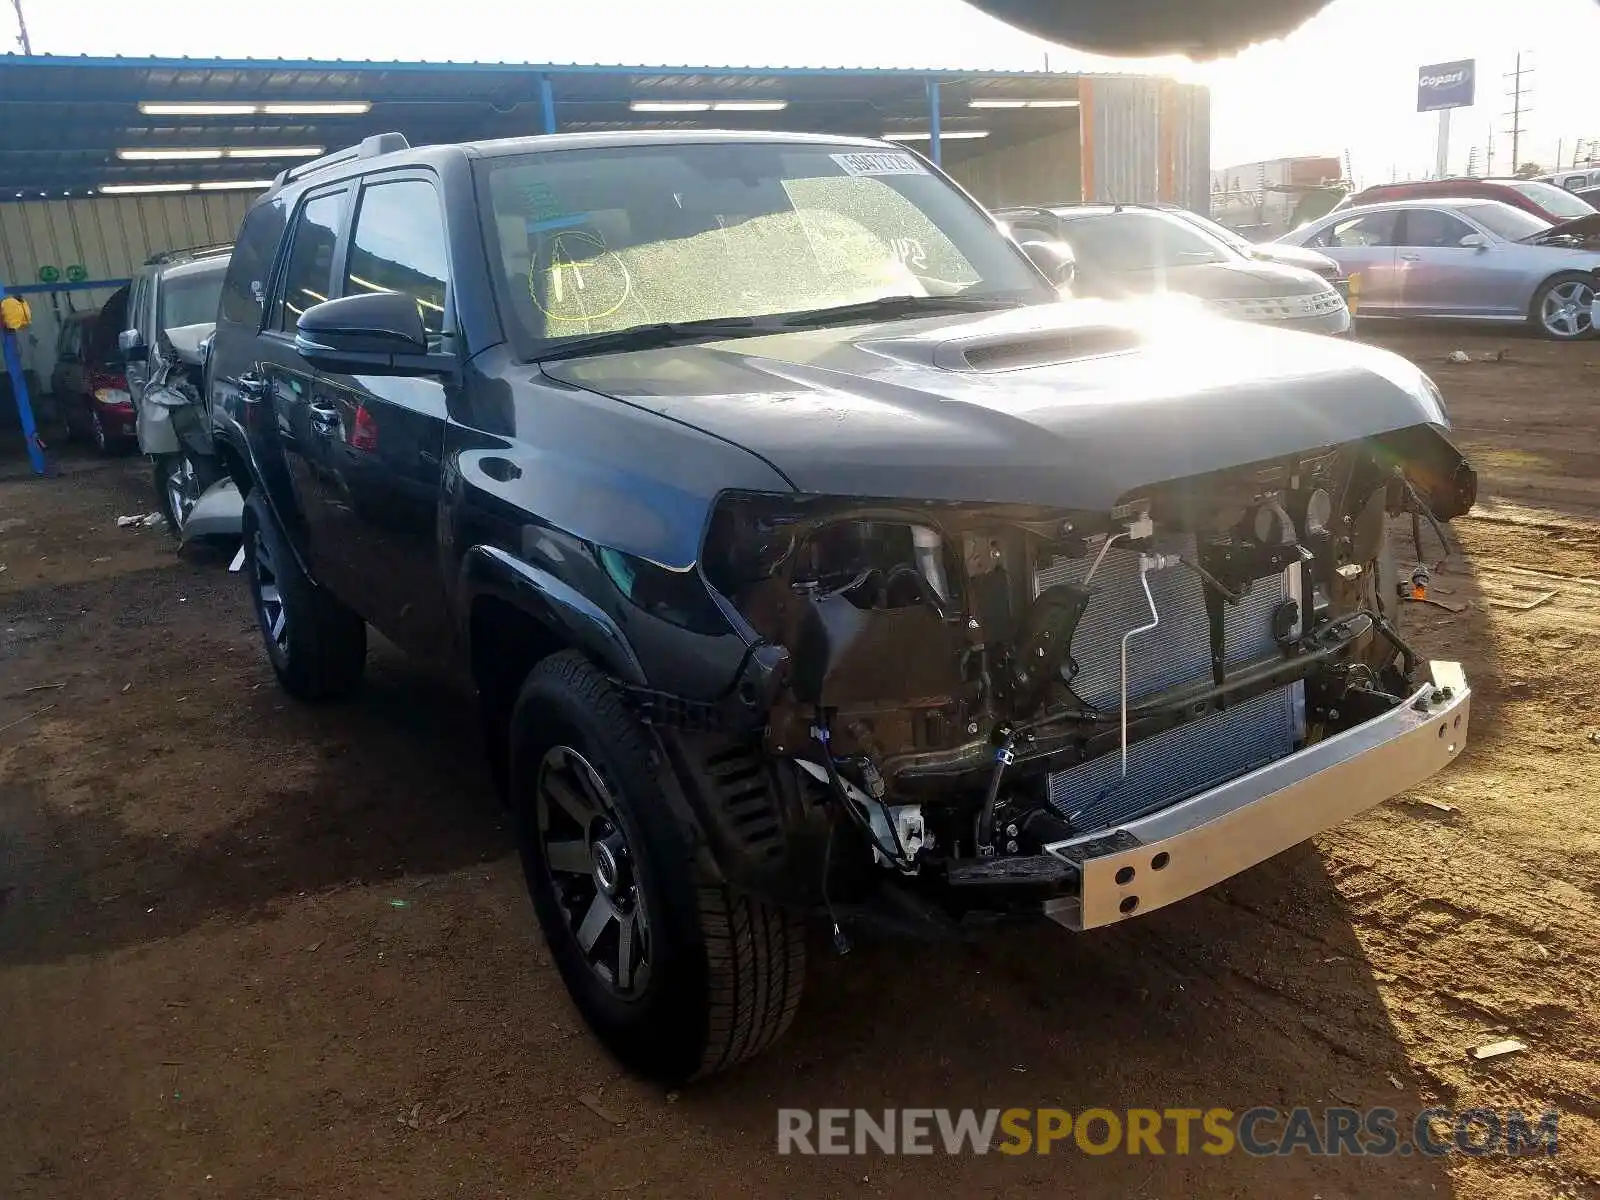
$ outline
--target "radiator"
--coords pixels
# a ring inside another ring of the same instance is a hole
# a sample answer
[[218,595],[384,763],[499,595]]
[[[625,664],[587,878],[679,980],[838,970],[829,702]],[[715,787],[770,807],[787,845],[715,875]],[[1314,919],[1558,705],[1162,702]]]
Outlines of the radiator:
[[[1049,801],[1062,817],[1082,831],[1092,831],[1141,816],[1294,752],[1304,734],[1303,684],[1293,684],[1130,746],[1126,779],[1117,751],[1049,776]],[[1210,634],[1202,581],[1192,570],[1178,566],[1151,573],[1148,580],[1161,621],[1158,627],[1129,641],[1129,703],[1168,689],[1211,680]],[[1126,630],[1149,623],[1149,611],[1138,576],[1139,552],[1114,546],[1106,555],[1090,584],[1092,596],[1074,635],[1071,652],[1077,666],[1072,689],[1087,704],[1113,714],[1120,704],[1120,642]],[[1279,604],[1297,594],[1295,571],[1258,580],[1238,605],[1223,605],[1227,662],[1230,667],[1276,654],[1270,615]],[[1035,577],[1036,590],[1057,583],[1082,583],[1096,556],[1058,560]],[[1155,538],[1154,551],[1195,558],[1195,539],[1191,534]]]

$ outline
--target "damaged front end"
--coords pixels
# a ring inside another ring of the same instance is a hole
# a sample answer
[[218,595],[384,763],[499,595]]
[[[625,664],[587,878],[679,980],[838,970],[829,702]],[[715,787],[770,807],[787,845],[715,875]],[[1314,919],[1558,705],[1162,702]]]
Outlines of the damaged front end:
[[[1463,742],[1466,687],[1444,667],[1422,663],[1397,627],[1401,600],[1425,585],[1425,570],[1401,571],[1388,541],[1393,517],[1437,525],[1470,509],[1476,475],[1436,429],[1420,427],[1136,490],[1108,512],[1064,512],[1022,506],[726,494],[715,509],[701,558],[704,576],[751,643],[732,704],[741,711],[804,860],[790,869],[816,876],[815,898],[833,911],[893,900],[896,911],[948,915],[1045,910],[1073,929],[1106,923],[1180,899],[1360,810],[1441,767]],[[1366,769],[1391,735],[1413,735],[1441,713],[1455,731],[1382,773]]]

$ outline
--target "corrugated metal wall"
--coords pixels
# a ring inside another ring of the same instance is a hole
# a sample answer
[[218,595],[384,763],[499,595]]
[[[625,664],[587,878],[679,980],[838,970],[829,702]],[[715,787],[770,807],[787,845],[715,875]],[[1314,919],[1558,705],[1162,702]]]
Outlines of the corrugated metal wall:
[[[40,267],[53,266],[64,274],[70,266],[84,266],[89,280],[124,279],[151,254],[166,250],[232,241],[255,192],[219,192],[164,196],[112,197],[0,203],[0,277],[8,286],[37,284]],[[21,340],[25,366],[36,371],[45,387],[48,383],[57,339],[58,315],[100,306],[110,296],[110,290],[95,289],[30,295],[34,323]]]
[[1210,119],[1209,94],[1204,87],[1149,77],[1092,76],[1080,81],[1084,191],[1087,200],[1176,203],[1204,214],[1209,210],[1210,178],[1209,147]]
[[1027,141],[980,142],[946,141],[942,148],[943,166],[987,207],[1028,204],[1040,205],[1077,203],[1081,195],[1080,139],[1076,114],[1067,109],[1060,118],[1052,118],[1053,130]]

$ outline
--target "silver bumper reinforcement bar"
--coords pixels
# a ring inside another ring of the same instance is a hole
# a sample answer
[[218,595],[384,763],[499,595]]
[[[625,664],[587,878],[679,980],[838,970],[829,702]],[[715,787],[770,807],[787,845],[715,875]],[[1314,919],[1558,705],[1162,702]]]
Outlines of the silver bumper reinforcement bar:
[[1070,930],[1081,931],[1110,925],[1189,897],[1421,783],[1461,755],[1467,736],[1471,692],[1458,662],[1431,661],[1431,679],[1406,702],[1388,712],[1245,775],[1116,828],[1046,845],[1045,850],[1078,868],[1080,894],[1046,903],[1045,914]]

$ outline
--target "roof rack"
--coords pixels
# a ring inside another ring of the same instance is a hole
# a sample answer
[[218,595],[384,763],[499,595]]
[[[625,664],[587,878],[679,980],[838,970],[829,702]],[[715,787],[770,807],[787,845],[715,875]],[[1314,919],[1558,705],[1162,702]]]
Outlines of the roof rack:
[[404,135],[398,132],[388,132],[368,136],[358,144],[286,169],[278,174],[274,180],[273,191],[283,187],[286,183],[345,163],[409,149],[410,145]]
[[166,264],[182,259],[195,259],[229,253],[233,248],[233,243],[229,242],[168,250],[151,255],[143,262],[146,266]]

